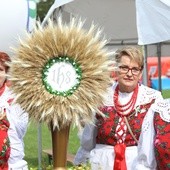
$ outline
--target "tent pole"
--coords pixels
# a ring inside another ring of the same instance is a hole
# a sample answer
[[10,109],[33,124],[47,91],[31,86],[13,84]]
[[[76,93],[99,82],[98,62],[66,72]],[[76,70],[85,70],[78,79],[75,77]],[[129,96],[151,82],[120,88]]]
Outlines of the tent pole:
[[142,46],[142,47],[144,58],[144,64],[143,73],[142,84],[146,85],[147,87],[148,83],[148,76],[147,72],[148,74],[147,63],[147,55],[148,57],[147,50],[147,45],[146,45]]
[[41,129],[42,131],[41,127],[41,123],[39,121],[38,126],[38,170],[42,170],[42,165],[41,167],[42,163],[42,133]]
[[161,70],[161,43],[157,43],[157,49],[158,63],[158,84],[159,82],[158,86],[159,84],[158,88],[159,86],[158,90],[161,91],[162,91],[162,82],[161,73],[162,75]]

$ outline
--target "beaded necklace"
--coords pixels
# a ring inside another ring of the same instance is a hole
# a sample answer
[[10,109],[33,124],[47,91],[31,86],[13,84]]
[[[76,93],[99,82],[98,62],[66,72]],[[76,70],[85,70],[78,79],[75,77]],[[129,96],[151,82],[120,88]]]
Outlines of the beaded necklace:
[[117,112],[120,116],[128,116],[134,108],[137,98],[138,92],[138,84],[134,90],[132,95],[130,99],[127,103],[122,105],[121,103],[120,105],[119,98],[119,85],[117,85],[117,86],[114,93],[114,98],[113,102],[114,100],[114,105]]
[[5,82],[2,87],[0,89],[0,97],[2,95],[5,89]]

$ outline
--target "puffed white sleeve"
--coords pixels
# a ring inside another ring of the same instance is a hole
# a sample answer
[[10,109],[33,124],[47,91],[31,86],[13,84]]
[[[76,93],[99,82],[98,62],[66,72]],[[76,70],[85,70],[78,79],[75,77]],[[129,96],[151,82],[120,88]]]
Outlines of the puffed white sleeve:
[[[75,165],[84,164],[89,160],[91,150],[95,148],[96,144],[97,128],[98,127],[94,124],[86,124],[84,128],[82,134],[80,138],[80,146],[77,152],[75,157],[74,162]],[[113,104],[113,88],[115,88],[117,84],[117,82],[115,83],[114,81],[114,85],[108,88],[105,94],[104,95],[104,105],[108,106],[112,106]],[[97,123],[97,119],[95,117],[96,114],[93,111],[94,118],[94,122]]]
[[25,155],[24,152],[24,144],[23,139],[25,135],[27,129],[28,121],[28,114],[22,110],[22,109],[19,104],[12,104],[7,110],[7,117],[9,121],[10,125],[8,132],[9,140],[10,138],[10,143],[11,151],[9,161],[8,160],[9,165],[17,166],[21,166],[18,164],[27,164],[23,159]]
[[94,148],[96,143],[96,139],[97,129],[95,125],[91,124],[88,124],[84,127],[82,135],[80,139],[80,147],[77,152],[74,160],[74,164],[76,165],[83,164],[87,163],[88,160],[90,155],[90,151]]
[[154,114],[154,112],[152,108],[150,108],[147,113],[143,121],[142,128],[142,129],[138,143],[138,155],[136,159],[133,164],[133,169],[138,170],[156,170],[157,165],[156,162],[154,151],[154,141],[155,133],[153,120]]

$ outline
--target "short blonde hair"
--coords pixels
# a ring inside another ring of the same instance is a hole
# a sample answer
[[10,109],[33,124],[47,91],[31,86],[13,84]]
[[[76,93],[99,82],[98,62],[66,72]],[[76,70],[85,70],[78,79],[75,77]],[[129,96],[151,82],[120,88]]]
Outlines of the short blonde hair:
[[144,57],[142,53],[142,50],[139,48],[132,46],[128,46],[126,47],[125,47],[121,49],[116,51],[115,56],[116,63],[120,63],[121,57],[124,55],[130,56],[128,57],[139,64],[138,65],[142,68],[140,69],[143,69],[144,63]]

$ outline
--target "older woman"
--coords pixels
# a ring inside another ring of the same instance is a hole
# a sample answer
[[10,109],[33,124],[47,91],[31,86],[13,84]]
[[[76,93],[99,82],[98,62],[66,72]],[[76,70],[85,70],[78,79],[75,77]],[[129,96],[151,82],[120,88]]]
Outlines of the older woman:
[[18,104],[12,104],[14,97],[8,87],[9,84],[6,77],[6,73],[7,73],[9,68],[7,64],[6,63],[10,61],[9,57],[6,53],[0,52],[0,169],[7,170],[7,169],[14,170],[28,170],[27,163],[23,158],[24,156],[24,151],[23,138],[27,129],[28,117],[27,113],[24,113],[23,111]]
[[[154,125],[144,119],[148,118],[153,119],[154,114],[149,114],[150,108],[155,101],[163,98],[160,92],[145,86],[140,83],[144,63],[144,59],[140,49],[133,47],[125,47],[124,49],[118,50],[115,57],[117,65],[116,78],[117,81],[110,87],[105,95],[104,105],[101,109],[105,116],[105,117],[100,116],[96,114],[96,126],[90,125],[86,125],[82,137],[81,142],[81,146],[78,151],[75,158],[75,165],[85,163],[89,160],[91,164],[92,170],[127,170],[133,170],[131,169],[139,170],[143,170],[148,169],[152,170],[156,169],[156,163],[153,146],[154,131],[150,131],[149,136],[151,144],[147,143],[148,139],[140,132],[146,131]],[[139,144],[139,139],[143,138],[145,142]],[[147,122],[145,127],[143,126],[143,122]]]

